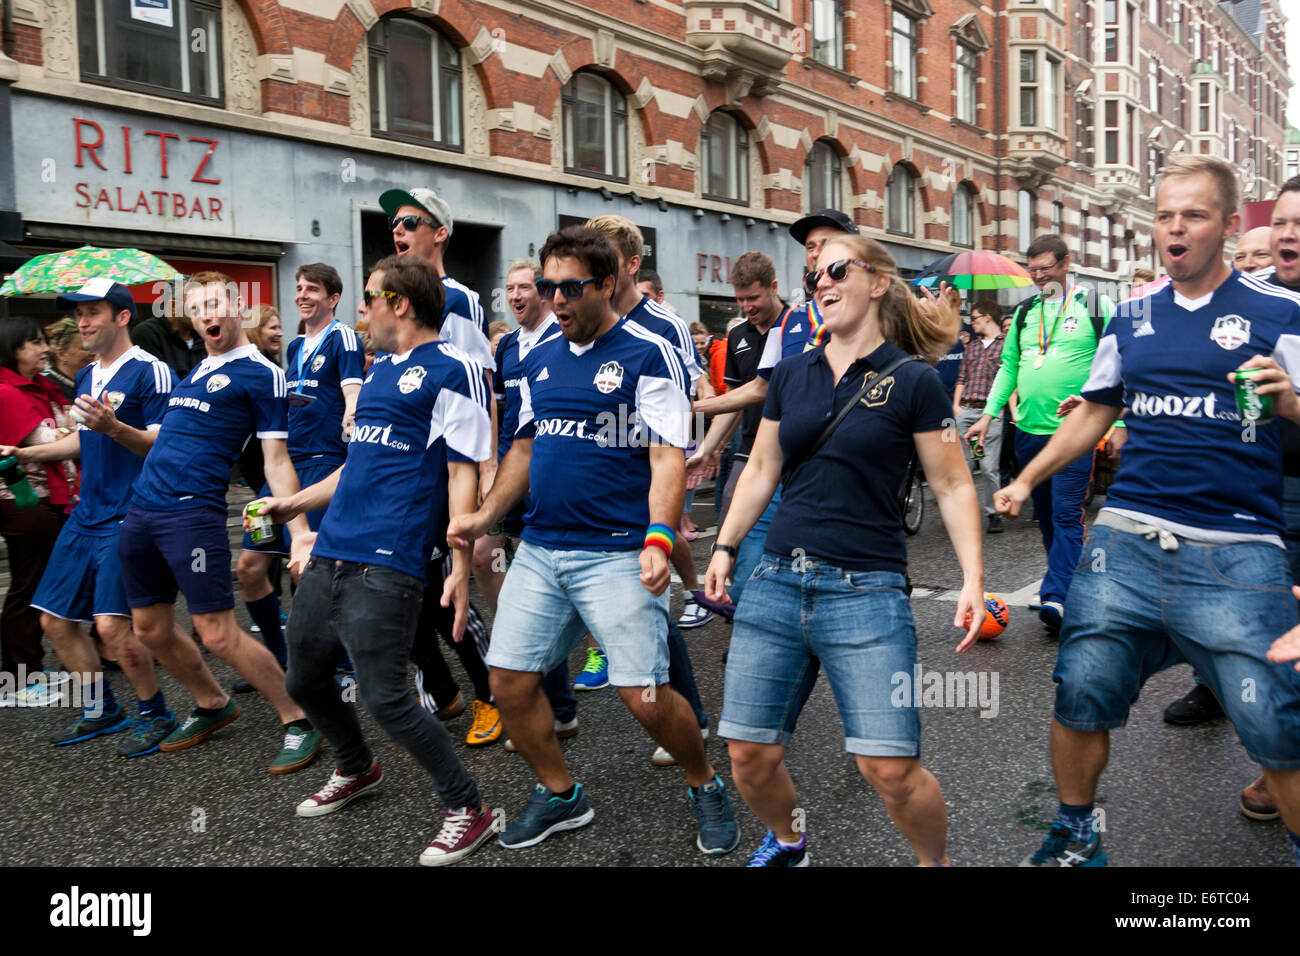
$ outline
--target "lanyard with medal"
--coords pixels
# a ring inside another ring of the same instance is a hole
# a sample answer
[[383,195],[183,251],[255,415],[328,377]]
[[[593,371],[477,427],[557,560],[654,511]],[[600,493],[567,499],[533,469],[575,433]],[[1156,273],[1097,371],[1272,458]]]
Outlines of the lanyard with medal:
[[309,356],[306,352],[306,338],[299,353],[297,367],[296,384],[290,396],[290,404],[294,407],[302,407],[310,404],[316,400],[316,396],[304,394],[303,390],[305,383],[304,379],[309,363],[313,360],[323,347],[331,331],[339,322],[337,318],[332,320],[320,336]]
[[1047,334],[1045,314],[1046,303],[1044,299],[1040,299],[1039,303],[1040,319],[1038,354],[1033,363],[1035,369],[1039,369],[1043,366],[1047,349],[1059,326],[1061,319],[1069,304],[1073,299],[1078,287],[1073,285],[1062,300],[1056,314],[1051,332]]

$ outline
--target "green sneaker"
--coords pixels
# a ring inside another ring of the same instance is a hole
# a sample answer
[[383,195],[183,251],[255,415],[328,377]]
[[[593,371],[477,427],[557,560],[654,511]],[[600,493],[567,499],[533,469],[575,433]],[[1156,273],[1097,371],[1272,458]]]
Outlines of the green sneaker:
[[197,712],[192,712],[190,716],[164,740],[159,745],[159,749],[164,752],[180,750],[199,744],[213,733],[236,720],[240,714],[240,709],[232,697],[217,714],[210,716],[200,716]]
[[283,747],[269,768],[271,774],[288,774],[307,767],[317,758],[322,738],[321,733],[315,729],[306,730],[296,727],[286,727]]
[[84,711],[72,725],[52,738],[52,745],[60,746],[89,740],[101,735],[111,734],[127,729],[130,724],[130,719],[120,704],[115,703],[112,711],[107,711],[96,717],[91,717]]
[[172,711],[166,710],[163,714],[150,718],[137,715],[133,722],[133,732],[120,743],[117,753],[119,757],[124,759],[148,755],[158,751],[161,743],[178,727],[178,723]]

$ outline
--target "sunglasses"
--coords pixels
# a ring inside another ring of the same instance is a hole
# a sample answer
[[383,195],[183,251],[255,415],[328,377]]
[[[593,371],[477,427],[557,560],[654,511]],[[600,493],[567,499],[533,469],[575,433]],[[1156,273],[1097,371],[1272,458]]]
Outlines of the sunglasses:
[[397,298],[400,294],[386,290],[376,290],[378,291],[365,290],[363,293],[364,300],[367,306],[376,298],[382,297],[386,299],[393,300]]
[[435,220],[411,214],[399,217],[389,217],[389,225],[390,231],[394,231],[400,223],[406,232],[415,231],[422,222],[435,229],[439,227],[439,223]]
[[588,284],[598,282],[594,277],[580,280],[572,279],[556,282],[544,279],[536,280],[535,285],[541,300],[552,301],[558,288],[566,300],[574,300],[580,298],[584,295],[584,287]]
[[850,265],[860,266],[870,273],[876,272],[876,267],[869,263],[854,259],[844,259],[833,262],[823,269],[818,269],[807,273],[804,278],[805,291],[810,295],[814,294],[824,272],[833,282],[840,282],[845,279]]

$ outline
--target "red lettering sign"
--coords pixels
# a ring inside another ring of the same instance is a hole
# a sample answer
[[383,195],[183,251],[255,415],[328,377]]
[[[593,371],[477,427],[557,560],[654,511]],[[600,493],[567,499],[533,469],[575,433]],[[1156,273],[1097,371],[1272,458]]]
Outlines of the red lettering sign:
[[[74,118],[74,122],[76,149],[76,167],[80,168],[84,166],[82,158],[82,150],[85,149],[89,153],[92,160],[101,170],[107,171],[107,167],[101,162],[96,152],[103,145],[104,135],[102,128],[93,121]],[[82,135],[83,126],[92,127],[98,136],[94,144],[83,142]]]

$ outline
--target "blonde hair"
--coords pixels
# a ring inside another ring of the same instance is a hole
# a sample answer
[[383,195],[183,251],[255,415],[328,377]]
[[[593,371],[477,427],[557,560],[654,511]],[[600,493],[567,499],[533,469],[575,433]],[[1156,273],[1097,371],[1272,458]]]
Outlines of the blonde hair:
[[537,261],[525,258],[520,258],[511,263],[506,272],[507,276],[517,271],[527,269],[531,271],[535,281],[541,278],[543,273],[542,266]]
[[[71,317],[65,317],[45,327],[46,339],[51,348],[60,352],[68,348],[73,341],[73,336],[79,336],[79,327],[76,320]],[[115,317],[120,310],[114,310]],[[80,340],[76,344],[81,345]]]
[[625,266],[634,257],[642,257],[644,250],[644,237],[636,225],[624,217],[614,214],[607,214],[588,220],[585,226],[601,234],[612,243],[616,251],[622,256]]
[[925,306],[913,294],[911,287],[899,277],[896,262],[880,243],[867,237],[845,234],[828,238],[822,250],[834,244],[852,250],[854,257],[872,265],[876,274],[889,277],[890,284],[879,305],[879,321],[881,332],[885,339],[907,352],[921,355],[924,359],[933,363],[946,353],[950,345],[956,340],[960,326],[960,315],[948,305],[940,303],[938,308]]
[[1226,161],[1207,155],[1180,153],[1169,160],[1158,177],[1157,190],[1170,178],[1197,175],[1208,175],[1213,180],[1220,210],[1225,221],[1237,211],[1239,204],[1239,187],[1236,173]]

